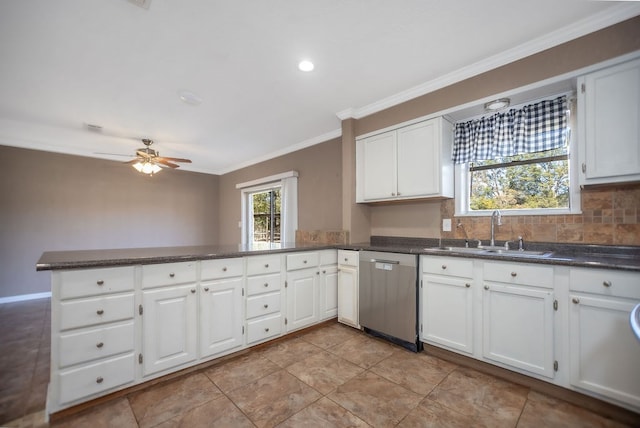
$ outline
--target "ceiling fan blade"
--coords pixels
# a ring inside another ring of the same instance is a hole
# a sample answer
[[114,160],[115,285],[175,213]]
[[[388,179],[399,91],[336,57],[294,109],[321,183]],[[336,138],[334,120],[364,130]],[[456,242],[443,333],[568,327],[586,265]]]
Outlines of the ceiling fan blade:
[[161,159],[173,162],[191,163],[193,162],[189,159],[180,158],[166,157],[158,157],[155,159]]
[[162,165],[169,166],[167,167],[174,168],[178,168],[179,166],[179,165],[168,161],[163,158],[154,158],[153,161]]
[[135,159],[129,161],[123,162],[125,163],[123,164],[132,165],[136,163],[140,162],[140,159],[139,158],[135,158]]
[[132,157],[135,155],[123,154],[114,153],[98,152],[94,152],[94,154],[101,155],[118,156],[128,157]]

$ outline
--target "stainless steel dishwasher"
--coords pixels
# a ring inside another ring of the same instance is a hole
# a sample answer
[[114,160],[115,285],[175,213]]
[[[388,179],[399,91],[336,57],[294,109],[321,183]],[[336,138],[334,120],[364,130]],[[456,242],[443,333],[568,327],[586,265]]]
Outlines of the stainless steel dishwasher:
[[417,256],[413,255],[371,251],[360,251],[359,278],[359,322],[366,332],[382,337],[416,352],[421,349],[421,344],[418,339],[418,317]]

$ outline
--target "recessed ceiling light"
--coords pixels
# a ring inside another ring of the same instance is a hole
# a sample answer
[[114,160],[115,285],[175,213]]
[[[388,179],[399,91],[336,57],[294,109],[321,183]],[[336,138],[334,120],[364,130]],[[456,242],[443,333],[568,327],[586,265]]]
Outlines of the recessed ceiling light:
[[180,100],[187,104],[195,106],[196,105],[198,105],[202,103],[202,99],[194,93],[190,91],[182,90],[181,90],[177,92],[180,99]]
[[298,67],[301,71],[308,72],[312,71],[314,69],[314,65],[311,61],[307,60],[302,60],[298,65]]

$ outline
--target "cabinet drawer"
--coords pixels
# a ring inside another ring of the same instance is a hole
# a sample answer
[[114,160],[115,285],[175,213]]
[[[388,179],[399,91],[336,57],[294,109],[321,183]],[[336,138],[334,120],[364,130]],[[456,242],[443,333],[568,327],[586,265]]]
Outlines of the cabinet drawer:
[[59,338],[59,366],[62,368],[76,364],[104,358],[134,350],[134,332],[133,321],[124,324],[106,327],[102,328],[62,334]]
[[279,293],[264,294],[247,298],[246,316],[248,319],[273,313],[280,312],[281,306],[281,294]]
[[271,273],[279,273],[281,269],[281,256],[277,254],[275,255],[255,256],[251,256],[246,258],[247,268],[247,275],[255,275]]
[[64,330],[130,319],[134,316],[134,293],[129,294],[99,297],[72,301],[64,301],[60,303],[60,330]]
[[249,296],[269,292],[280,290],[281,286],[281,274],[272,274],[268,275],[256,276],[247,278],[247,295]]
[[343,250],[338,250],[338,261],[339,265],[346,265],[351,266],[358,267],[359,257],[359,251]]
[[640,299],[640,273],[602,269],[572,268],[570,271],[570,289],[574,291],[579,291],[626,298]]
[[108,390],[134,381],[134,372],[135,362],[134,353],[122,356],[79,368],[65,371],[59,373],[59,391],[58,391],[60,403],[64,404]]
[[319,262],[319,252],[305,252],[303,253],[289,254],[286,258],[287,267],[287,271],[295,270],[318,266]]
[[57,273],[59,280],[59,298],[64,299],[114,293],[132,290],[134,289],[134,266],[129,267],[107,268],[98,269],[67,271]]
[[229,259],[203,260],[201,263],[201,279],[203,280],[227,278],[231,277],[242,276],[244,263],[242,258],[233,258]]
[[173,285],[196,282],[196,262],[182,262],[180,263],[173,263],[149,265],[142,266],[142,288],[147,288],[160,286]]
[[333,265],[337,264],[337,250],[324,250],[320,252],[320,265]]
[[247,343],[249,344],[267,339],[281,334],[281,314],[277,314],[268,317],[249,321],[247,323]]
[[552,266],[546,266],[538,264],[506,263],[494,262],[484,262],[483,278],[486,280],[514,284],[528,285],[547,288],[553,288],[554,284],[554,270]]
[[473,260],[469,259],[449,257],[422,257],[423,272],[427,273],[463,277],[473,277]]

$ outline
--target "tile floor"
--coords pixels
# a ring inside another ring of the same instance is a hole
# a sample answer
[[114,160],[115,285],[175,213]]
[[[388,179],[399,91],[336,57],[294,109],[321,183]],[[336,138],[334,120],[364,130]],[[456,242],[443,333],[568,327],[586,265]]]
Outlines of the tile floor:
[[[52,427],[215,427],[388,427],[620,427],[625,426],[586,410],[488,375],[421,353],[415,354],[335,322],[167,382],[116,399],[55,422]],[[46,427],[43,421],[49,351],[49,299],[0,305],[0,426],[19,427]]]

